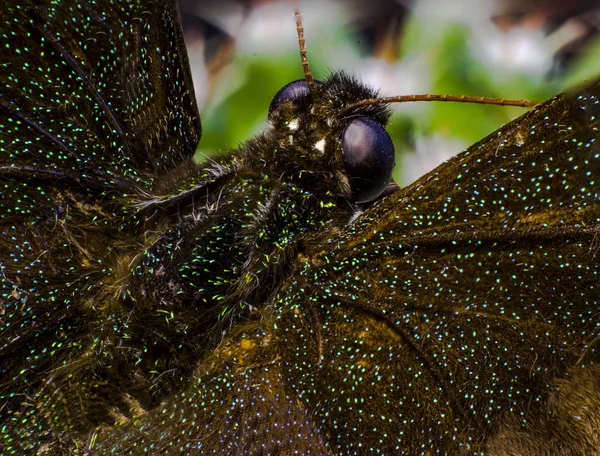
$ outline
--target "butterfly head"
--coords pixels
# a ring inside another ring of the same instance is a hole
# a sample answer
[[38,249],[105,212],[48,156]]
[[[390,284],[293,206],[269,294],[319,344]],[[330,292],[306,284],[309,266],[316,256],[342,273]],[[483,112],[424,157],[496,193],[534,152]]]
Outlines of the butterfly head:
[[324,171],[333,176],[343,197],[354,203],[361,204],[373,202],[394,187],[391,177],[395,162],[394,145],[385,128],[390,115],[387,105],[363,105],[349,111],[345,109],[361,101],[375,98],[377,93],[346,73],[332,73],[324,82],[315,81],[312,93],[306,80],[297,80],[286,85],[274,96],[269,109],[270,134],[277,142],[281,150],[293,149],[295,157],[307,169]]

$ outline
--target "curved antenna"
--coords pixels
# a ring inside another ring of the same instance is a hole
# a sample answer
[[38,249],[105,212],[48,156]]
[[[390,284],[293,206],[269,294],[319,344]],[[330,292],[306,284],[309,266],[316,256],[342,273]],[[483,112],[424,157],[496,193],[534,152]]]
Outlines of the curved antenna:
[[342,115],[361,107],[377,104],[385,104],[407,102],[411,102],[426,101],[433,102],[437,101],[442,102],[456,102],[506,106],[533,107],[541,103],[527,100],[518,100],[459,95],[448,95],[424,94],[422,95],[407,95],[388,97],[366,99],[352,104],[345,108],[341,113]]
[[315,101],[316,96],[315,85],[313,77],[310,68],[306,49],[305,45],[304,30],[301,15],[297,9],[295,12],[299,49],[300,47],[300,53],[305,79],[307,83],[313,101]]

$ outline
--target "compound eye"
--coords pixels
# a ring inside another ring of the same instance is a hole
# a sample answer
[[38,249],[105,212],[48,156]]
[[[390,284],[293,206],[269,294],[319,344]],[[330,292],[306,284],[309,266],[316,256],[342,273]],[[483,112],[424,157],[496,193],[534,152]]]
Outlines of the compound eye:
[[[306,79],[301,79],[289,83],[282,87],[275,95],[270,104],[268,116],[270,120],[277,108],[286,102],[293,101],[306,96],[310,93]],[[315,80],[315,85],[320,87],[321,82]]]
[[358,203],[364,203],[372,201],[382,194],[390,182],[395,164],[395,151],[393,143],[389,135],[383,126],[370,118],[359,117],[350,121],[343,130],[342,137],[342,147],[344,164],[351,186],[353,200]]

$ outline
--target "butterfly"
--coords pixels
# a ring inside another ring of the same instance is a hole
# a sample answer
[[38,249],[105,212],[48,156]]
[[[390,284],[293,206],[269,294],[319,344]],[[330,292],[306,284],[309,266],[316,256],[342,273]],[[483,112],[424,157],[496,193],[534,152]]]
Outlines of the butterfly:
[[343,71],[320,82],[294,81],[276,93],[269,111],[269,129],[239,147],[196,165],[192,159],[202,131],[175,2],[63,1],[0,5],[0,454],[434,454],[512,454],[589,453],[599,448],[600,411],[598,244],[600,218],[599,81],[541,104],[402,190],[390,183],[393,145],[384,127],[389,115],[385,105],[359,103],[378,94]]

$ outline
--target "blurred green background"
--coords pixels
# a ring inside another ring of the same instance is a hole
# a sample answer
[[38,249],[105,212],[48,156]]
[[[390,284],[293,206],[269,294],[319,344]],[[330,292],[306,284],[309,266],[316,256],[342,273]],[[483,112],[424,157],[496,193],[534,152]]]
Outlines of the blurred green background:
[[[329,71],[344,70],[354,74],[386,95],[433,93],[458,94],[542,101],[576,84],[600,75],[600,42],[598,35],[600,8],[597,1],[472,0],[358,1],[254,1],[224,0],[217,2],[180,0],[186,38],[203,125],[203,135],[197,156],[199,160],[222,149],[234,148],[264,128],[269,104],[273,95],[286,83],[303,77],[293,12],[297,7],[302,14],[310,63],[315,78],[325,78]],[[395,114],[388,128],[395,143],[398,156],[395,180],[405,185],[523,112],[521,108],[441,103],[408,103],[394,106]]]

